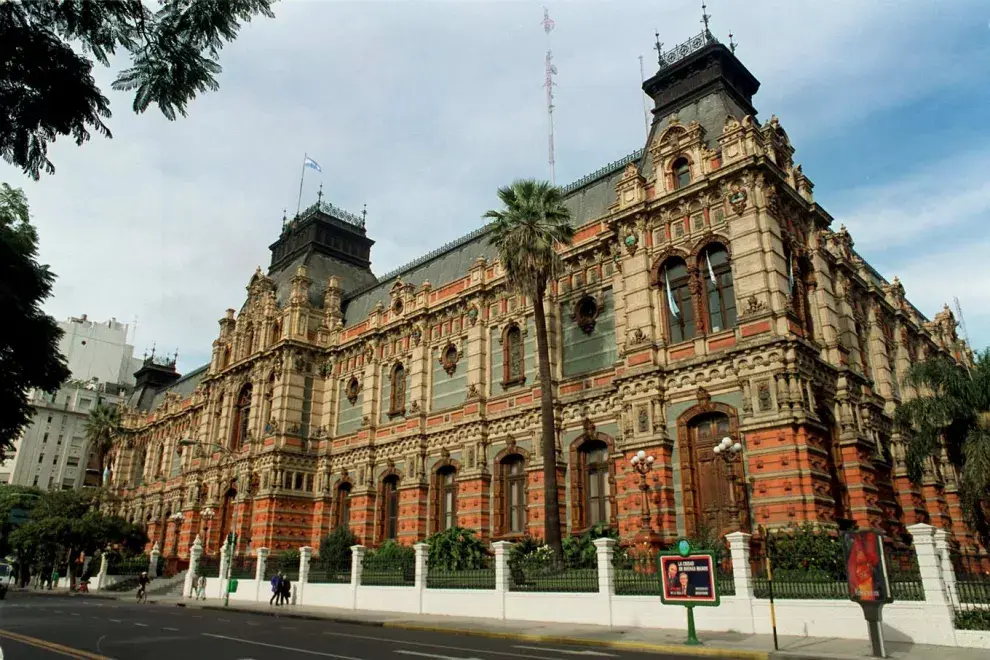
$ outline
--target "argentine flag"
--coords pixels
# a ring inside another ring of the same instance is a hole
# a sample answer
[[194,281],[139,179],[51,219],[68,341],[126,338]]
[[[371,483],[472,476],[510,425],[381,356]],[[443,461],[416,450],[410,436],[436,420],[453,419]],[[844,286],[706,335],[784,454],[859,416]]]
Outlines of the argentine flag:
[[305,157],[304,166],[314,170],[318,172],[322,173],[322,169],[318,163],[309,157]]

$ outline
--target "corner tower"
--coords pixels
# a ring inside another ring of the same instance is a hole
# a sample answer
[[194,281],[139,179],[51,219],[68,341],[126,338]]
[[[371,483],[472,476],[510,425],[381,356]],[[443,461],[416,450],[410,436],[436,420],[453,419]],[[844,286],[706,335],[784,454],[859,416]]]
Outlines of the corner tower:
[[334,275],[345,294],[375,284],[377,280],[370,268],[370,251],[374,241],[366,236],[364,213],[360,216],[345,211],[323,200],[321,190],[317,203],[309,207],[291,221],[284,224],[281,235],[270,247],[272,256],[268,275],[276,282],[276,297],[280,307],[288,301],[292,280],[299,266],[306,266],[308,275],[315,282],[309,293],[310,301],[315,307],[322,307],[325,282]]

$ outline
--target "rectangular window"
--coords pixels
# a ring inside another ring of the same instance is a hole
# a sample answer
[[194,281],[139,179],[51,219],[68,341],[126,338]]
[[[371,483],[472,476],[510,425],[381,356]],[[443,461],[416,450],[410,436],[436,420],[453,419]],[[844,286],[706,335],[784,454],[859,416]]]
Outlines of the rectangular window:
[[33,486],[38,486],[39,479],[39,475],[35,475],[33,481]]
[[306,376],[304,382],[301,422],[301,428],[300,432],[303,438],[308,438],[311,418],[313,391],[313,376]]
[[79,465],[79,457],[74,456],[67,458],[66,467],[75,467]]
[[41,454],[39,455],[38,464],[42,464],[44,460],[44,454]]
[[49,433],[47,432],[46,432],[43,437],[43,443],[47,443],[49,437]]

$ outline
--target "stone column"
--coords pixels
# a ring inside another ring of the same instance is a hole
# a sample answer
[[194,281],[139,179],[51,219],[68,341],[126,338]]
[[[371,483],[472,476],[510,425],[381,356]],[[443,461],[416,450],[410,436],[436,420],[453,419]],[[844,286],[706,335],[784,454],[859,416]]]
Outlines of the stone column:
[[106,582],[108,567],[108,560],[106,552],[102,552],[101,555],[101,559],[100,568],[97,576],[96,585],[96,591],[99,591],[103,589]]
[[598,576],[598,592],[602,600],[601,606],[607,613],[608,627],[612,627],[612,600],[615,595],[615,571],[613,562],[614,550],[617,543],[614,539],[606,538],[600,538],[593,541],[596,549]]
[[949,544],[950,536],[949,532],[944,529],[935,529],[933,534],[935,550],[938,556],[942,579],[945,586],[946,592],[950,605],[954,605],[959,602],[954,568],[951,561],[950,548]]
[[148,571],[149,577],[154,578],[158,577],[157,572],[158,561],[161,555],[160,545],[156,542],[154,545],[150,554],[150,559]]
[[228,593],[229,585],[229,580],[227,579],[227,568],[232,559],[232,549],[229,544],[224,544],[221,549],[220,555],[219,576],[220,586],[219,593],[219,597],[222,598]]
[[202,539],[197,535],[190,549],[190,563],[184,580],[183,593],[186,597],[191,598],[195,597],[195,587],[200,559],[203,553],[203,548]]
[[506,615],[505,608],[505,595],[509,590],[511,574],[508,564],[509,555],[513,546],[511,542],[503,541],[493,543],[495,570],[495,589],[497,594],[499,594],[500,608],[500,619],[504,620]]
[[415,574],[414,581],[414,588],[418,591],[419,613],[423,613],[423,597],[427,585],[428,565],[428,550],[429,546],[425,543],[421,542],[414,545],[415,556],[414,561]]
[[294,604],[303,605],[303,595],[305,590],[305,586],[308,580],[309,569],[313,552],[313,548],[309,546],[302,546],[300,550],[299,577],[297,581],[297,585]]
[[268,558],[271,551],[267,548],[263,547],[258,549],[257,554],[256,570],[255,575],[256,585],[256,601],[262,601],[261,595],[262,591],[262,586],[265,582],[265,574]]
[[726,535],[730,548],[733,571],[733,578],[736,597],[751,599],[754,597],[750,559],[750,544],[751,534],[738,531]]
[[912,536],[922,581],[925,600],[930,603],[936,603],[948,606],[948,601],[942,575],[939,555],[936,550],[935,539],[935,530],[931,525],[920,523],[907,527]]
[[352,609],[357,609],[357,599],[358,589],[360,589],[363,561],[367,548],[362,545],[351,546],[352,556],[351,578],[352,600]]

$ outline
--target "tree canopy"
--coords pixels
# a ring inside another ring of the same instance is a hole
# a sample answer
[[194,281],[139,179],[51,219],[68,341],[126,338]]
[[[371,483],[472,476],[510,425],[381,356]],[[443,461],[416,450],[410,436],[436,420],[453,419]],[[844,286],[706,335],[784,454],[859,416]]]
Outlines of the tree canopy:
[[85,436],[90,450],[97,459],[99,474],[102,483],[106,460],[121,432],[121,412],[118,406],[100,402],[91,409],[85,427]]
[[50,392],[55,390],[69,377],[69,370],[57,347],[62,333],[54,319],[42,312],[40,304],[50,296],[55,275],[37,261],[37,233],[29,221],[28,203],[22,189],[13,189],[5,183],[0,185],[0,305],[4,321],[0,326],[0,459],[4,458],[13,441],[30,421],[34,409],[29,403],[29,390],[34,388]]
[[896,411],[895,422],[907,440],[906,463],[911,479],[919,483],[931,466],[942,462],[944,453],[952,469],[958,474],[959,492],[965,515],[985,545],[990,546],[990,348],[977,354],[971,367],[964,367],[944,357],[936,357],[912,365],[905,375],[904,383],[919,393],[916,397],[901,404]]
[[104,121],[111,116],[109,102],[92,78],[93,60],[110,67],[110,57],[120,49],[130,54],[130,66],[120,71],[111,88],[134,93],[133,111],[143,113],[154,103],[169,121],[186,115],[189,102],[199,94],[218,89],[219,53],[225,43],[234,41],[242,25],[258,15],[272,17],[272,0],[226,0],[219,2],[184,0],[160,0],[155,11],[142,0],[33,0],[29,2],[0,2],[0,155],[36,180],[43,169],[51,175],[56,169],[47,155],[48,144],[60,136],[70,136],[78,146],[89,140],[92,131],[112,138]]

